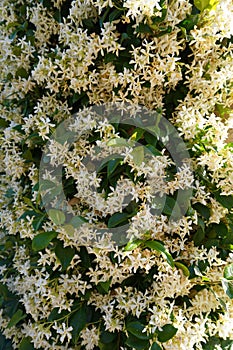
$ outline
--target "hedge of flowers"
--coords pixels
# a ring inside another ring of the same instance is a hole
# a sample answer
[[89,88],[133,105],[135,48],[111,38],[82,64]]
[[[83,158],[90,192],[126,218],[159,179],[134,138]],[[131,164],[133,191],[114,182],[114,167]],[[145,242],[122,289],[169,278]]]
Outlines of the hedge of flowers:
[[[233,154],[232,130],[233,126],[233,0],[3,0],[0,5],[1,21],[0,57],[1,65],[1,99],[0,130],[1,136],[0,307],[0,349],[9,350],[53,349],[138,350],[231,350],[233,345]],[[184,144],[189,156],[178,167],[171,153],[179,154]],[[96,169],[88,170],[88,160],[96,165],[100,158],[105,160]],[[124,236],[116,245],[111,239],[114,231]],[[139,120],[147,114],[148,123],[145,127]],[[125,113],[128,117],[123,120],[119,117]],[[61,174],[55,172],[60,166]],[[114,155],[117,150],[121,157]]]

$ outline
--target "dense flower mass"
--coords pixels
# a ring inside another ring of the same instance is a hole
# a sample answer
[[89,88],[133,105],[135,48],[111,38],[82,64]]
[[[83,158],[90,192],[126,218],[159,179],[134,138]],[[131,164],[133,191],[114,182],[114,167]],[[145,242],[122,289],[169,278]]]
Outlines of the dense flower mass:
[[[1,144],[0,165],[1,176],[0,189],[0,349],[83,350],[231,350],[233,345],[233,211],[233,4],[230,0],[1,0],[0,56],[1,68],[0,140]],[[184,145],[187,152],[182,162],[174,158],[181,156]],[[118,235],[117,245],[112,239]],[[141,123],[146,115],[147,124]]]

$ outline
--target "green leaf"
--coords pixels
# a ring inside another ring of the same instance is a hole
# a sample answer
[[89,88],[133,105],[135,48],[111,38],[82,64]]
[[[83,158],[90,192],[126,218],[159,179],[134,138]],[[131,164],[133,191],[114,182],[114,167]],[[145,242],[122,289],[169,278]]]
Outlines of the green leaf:
[[138,240],[133,241],[126,243],[128,244],[124,247],[124,251],[131,251],[135,249],[139,246],[140,246],[140,245],[143,241],[138,239]]
[[23,158],[28,161],[33,161],[33,157],[31,151],[28,149],[24,151],[22,155]]
[[136,32],[139,33],[148,33],[152,34],[153,32],[149,25],[142,23],[140,23],[136,28]]
[[10,340],[7,340],[5,336],[3,335],[1,331],[0,332],[0,350],[13,350],[12,344]]
[[122,10],[116,9],[112,11],[109,16],[109,22],[111,22],[120,17],[122,13]]
[[199,19],[199,15],[197,14],[192,15],[192,14],[190,15],[182,21],[180,22],[178,26],[188,31],[189,31],[193,29],[195,25],[197,25]]
[[66,270],[73,258],[75,254],[75,249],[71,247],[64,247],[62,242],[58,242],[55,249],[55,253],[60,262],[62,266],[62,270]]
[[89,269],[87,268],[91,267],[91,260],[87,250],[86,247],[82,246],[81,246],[78,254],[79,254],[81,260],[80,265],[83,267],[81,268]]
[[167,252],[163,244],[157,241],[146,241],[145,244],[146,247],[153,249],[161,253],[166,259],[168,263],[171,267],[174,267],[174,262],[172,257],[170,253]]
[[219,2],[219,0],[194,0],[194,4],[196,8],[202,12],[203,11],[207,9],[210,10],[215,9],[217,5]]
[[58,236],[57,235],[58,233],[54,231],[50,231],[48,232],[44,232],[39,234],[33,238],[32,243],[32,249],[35,251],[39,251],[45,249],[54,238]]
[[154,342],[150,350],[162,350],[162,349],[159,344],[155,342],[155,344]]
[[73,237],[75,232],[75,230],[74,226],[73,226],[69,224],[65,224],[63,227],[63,228],[68,236]]
[[210,337],[206,343],[204,345],[203,343],[202,349],[205,350],[209,350],[216,349],[216,345],[218,345],[218,348],[222,350],[232,350],[233,348],[233,340],[228,338],[224,339],[221,338],[217,336],[215,337]]
[[17,79],[19,77],[24,78],[28,78],[29,74],[28,73],[25,69],[26,68],[21,67],[19,68],[18,68],[15,74]]
[[224,278],[228,280],[233,280],[233,263],[231,263],[231,264],[225,267],[224,270]]
[[232,280],[222,279],[222,285],[225,292],[229,297],[231,299],[233,299],[233,282]]
[[34,216],[37,217],[38,215],[38,213],[33,210],[28,210],[24,212],[17,220],[18,221],[24,219],[28,216],[30,218]]
[[61,183],[60,185],[58,185],[49,191],[44,196],[43,194],[43,199],[42,197],[44,203],[49,203],[55,199],[63,190],[63,187]]
[[116,169],[118,165],[122,162],[122,158],[118,158],[116,159],[112,159],[108,162],[107,167],[107,176],[110,177],[110,176]]
[[69,223],[71,225],[75,228],[78,228],[83,224],[87,222],[87,220],[81,216],[73,216]]
[[226,225],[222,222],[218,223],[220,224],[213,224],[212,226],[218,237],[227,237],[228,233],[228,229]]
[[98,286],[97,284],[97,288],[99,292],[99,293],[103,294],[107,294],[109,291],[109,290],[111,283],[111,279],[107,280],[109,281],[101,282],[99,282]]
[[51,312],[48,317],[48,322],[53,322],[51,321],[57,320],[63,317],[64,317],[69,314],[69,311],[67,310],[63,310],[60,312],[59,313],[59,308],[57,307],[55,308],[54,308]]
[[11,318],[11,319],[7,325],[7,328],[10,328],[14,326],[20,322],[22,320],[27,317],[27,315],[23,313],[24,312],[20,309],[18,309]]
[[166,325],[162,327],[162,331],[158,331],[158,338],[159,342],[166,342],[172,338],[177,332],[178,329],[176,328],[171,324],[166,324]]
[[112,215],[108,221],[108,228],[113,228],[119,226],[119,225],[127,223],[128,219],[130,216],[129,214],[125,213],[116,213]]
[[148,349],[149,344],[149,340],[146,340],[140,339],[136,337],[132,334],[129,334],[129,336],[125,342],[125,344],[136,350],[144,350]]
[[9,298],[8,297],[9,291],[6,285],[5,285],[1,283],[0,284],[0,295],[5,299]]
[[100,336],[100,340],[103,344],[107,344],[111,343],[116,339],[117,335],[117,334],[106,331],[103,331]]
[[30,337],[26,337],[24,338],[23,338],[19,346],[19,350],[34,350],[34,347],[31,342],[31,338]]
[[132,140],[136,142],[142,138],[145,132],[145,130],[140,128],[136,128],[130,138]]
[[39,187],[40,191],[42,191],[53,188],[57,186],[57,184],[49,180],[41,180]]
[[[200,217],[198,217],[198,225],[204,232],[205,230],[205,225],[204,220]],[[194,214],[194,211],[193,212]]]
[[206,220],[209,220],[210,214],[210,209],[204,205],[200,203],[195,203],[193,206],[196,211],[197,209],[197,212],[201,214]]
[[207,240],[204,244],[204,246],[208,249],[212,248],[214,246],[219,247],[220,241],[217,239],[213,239],[211,238]]
[[155,156],[161,156],[162,155],[160,151],[156,149],[153,145],[149,144],[145,147]]
[[218,191],[216,194],[215,192],[215,197],[218,202],[224,207],[230,210],[231,208],[232,210],[233,204],[233,196],[231,195],[227,196],[225,195],[221,195]]
[[42,214],[44,215],[41,215],[37,217],[33,220],[32,225],[35,231],[37,231],[42,225],[42,224],[44,221],[46,217],[46,214]]
[[4,128],[8,127],[9,123],[8,121],[2,118],[0,118],[0,128]]
[[152,133],[148,131],[147,130],[144,134],[144,138],[147,143],[148,144],[153,145],[151,146],[156,147],[158,140],[157,141],[157,136],[154,135],[154,132]]
[[120,147],[124,146],[129,147],[129,143],[128,143],[127,139],[125,139],[120,137],[118,138],[113,138],[107,142],[107,146],[114,147]]
[[64,224],[64,223],[66,219],[66,217],[63,211],[56,209],[50,209],[48,212],[50,218],[56,225],[60,225]]
[[203,228],[198,228],[193,237],[194,243],[196,246],[200,245],[203,240],[205,237],[205,232],[201,229]]
[[173,215],[174,216],[178,218],[181,217],[181,212],[178,204],[174,198],[167,196],[166,197],[166,201],[163,209],[163,213],[169,216]]
[[178,268],[182,270],[183,274],[187,277],[191,276],[190,275],[190,272],[188,268],[183,264],[179,262],[174,262],[174,265]]
[[146,339],[150,339],[150,336],[147,335],[145,331],[144,333],[143,331],[145,327],[143,324],[138,321],[135,321],[128,323],[126,326],[127,331],[129,332],[139,339],[146,340]]
[[138,166],[140,166],[142,163],[144,159],[144,146],[138,146],[136,147],[135,147],[131,153],[131,154],[133,158],[134,163]]
[[89,322],[88,309],[86,305],[82,305],[79,310],[78,309],[75,313],[74,312],[70,318],[70,320],[69,324],[73,327],[72,334],[72,340],[76,345],[81,331],[86,325]]
[[99,350],[119,350],[118,344],[117,343],[115,339],[113,342],[104,344],[103,342],[99,342],[98,347],[99,345]]

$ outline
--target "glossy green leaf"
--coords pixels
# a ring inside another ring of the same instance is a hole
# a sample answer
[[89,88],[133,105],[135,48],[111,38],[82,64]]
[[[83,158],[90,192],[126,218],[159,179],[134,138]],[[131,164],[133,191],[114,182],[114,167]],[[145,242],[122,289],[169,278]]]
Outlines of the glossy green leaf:
[[144,350],[148,349],[149,344],[149,340],[146,340],[140,339],[132,334],[129,333],[129,336],[125,342],[125,344],[132,348],[136,350]]
[[232,298],[233,300],[233,280],[228,280],[224,278],[223,280],[222,278],[222,285],[225,292],[231,300]]
[[112,215],[108,221],[108,228],[113,228],[118,226],[122,224],[125,224],[130,216],[129,214],[125,213],[116,213]]
[[166,199],[165,204],[163,209],[163,213],[169,216],[173,215],[172,216],[177,218],[181,217],[181,212],[178,204],[174,198],[167,196]]
[[144,159],[144,146],[138,146],[136,147],[135,147],[131,153],[131,154],[133,158],[134,163],[138,166],[140,166],[142,163]]
[[75,230],[74,226],[73,226],[69,224],[65,224],[63,227],[63,228],[68,236],[73,237],[75,232]]
[[136,128],[130,138],[131,140],[136,141],[140,140],[143,136],[145,132],[145,130],[140,128]]
[[9,123],[8,121],[3,118],[0,117],[0,128],[4,128],[8,127]]
[[102,350],[119,350],[118,344],[117,343],[115,339],[114,341],[110,343],[106,343],[106,344],[102,342],[99,342],[98,346],[99,348],[97,349]]
[[111,22],[115,20],[121,16],[122,12],[122,10],[116,9],[112,11],[109,16],[109,22]]
[[37,231],[42,225],[46,217],[46,214],[43,214],[38,216],[33,220],[32,225],[35,231]]
[[126,246],[124,247],[124,251],[131,251],[135,249],[139,246],[140,246],[143,241],[141,240],[136,240],[134,241],[128,242]]
[[50,231],[48,232],[44,232],[39,234],[33,238],[32,243],[32,249],[35,251],[39,251],[45,249],[49,244],[57,235],[58,233],[54,231]]
[[117,335],[117,334],[111,332],[105,331],[103,331],[100,335],[100,340],[103,344],[107,344],[111,343],[116,339]]
[[146,340],[146,339],[150,339],[150,335],[149,337],[146,332],[143,332],[145,325],[144,325],[138,321],[135,321],[128,323],[126,326],[127,331],[129,332],[139,339]]
[[26,68],[21,67],[19,68],[18,68],[15,74],[17,79],[18,77],[19,79],[19,77],[27,79],[29,74],[28,73],[25,69]]
[[203,240],[205,237],[205,232],[201,229],[203,228],[198,228],[193,237],[194,243],[196,246],[200,245]]
[[88,269],[91,265],[91,260],[86,247],[85,246],[81,246],[78,254],[79,254],[81,260],[80,265],[81,263],[82,268]]
[[60,210],[56,209],[50,209],[48,212],[50,218],[56,225],[60,225],[64,224],[64,223],[66,219],[64,212]]
[[190,15],[181,22],[179,23],[179,27],[184,29],[188,31],[192,30],[193,29],[195,25],[197,25],[199,19],[199,15],[197,14],[192,15],[192,14]]
[[81,216],[75,215],[77,216],[73,216],[69,223],[71,225],[75,228],[77,228],[81,226],[83,224],[87,222],[87,220]]
[[136,32],[141,33],[148,33],[152,34],[153,32],[149,25],[143,23],[139,23],[139,24],[136,28]]
[[26,313],[25,315],[21,309],[18,309],[14,314],[11,319],[7,325],[7,328],[10,328],[16,325],[22,320],[25,318],[26,318]]
[[13,350],[12,344],[10,340],[9,339],[5,339],[7,338],[2,334],[2,331],[0,331],[0,350]]
[[218,191],[216,194],[215,192],[215,197],[220,204],[226,208],[229,209],[229,210],[233,208],[233,195],[225,196],[227,195],[221,195]]
[[107,167],[107,174],[109,178],[111,174],[115,171],[118,166],[122,162],[122,158],[115,158],[117,159],[112,159],[108,162]]
[[63,188],[62,184],[60,184],[56,186],[49,191],[44,195],[43,196],[43,203],[49,203],[55,199],[56,197],[60,195],[63,190]]
[[228,233],[228,229],[226,225],[222,222],[218,223],[220,224],[214,224],[212,225],[214,230],[215,231],[217,236],[220,237],[225,238],[223,237],[227,237]]
[[60,262],[62,266],[62,270],[68,269],[67,268],[70,264],[75,254],[75,249],[71,247],[64,247],[62,242],[58,242],[55,249],[55,253]]
[[152,344],[154,345],[152,345],[150,350],[162,350],[161,346],[157,343],[156,342]]
[[172,338],[177,332],[178,329],[176,328],[171,324],[166,324],[166,325],[162,327],[162,331],[158,331],[158,338],[159,342],[166,342]]
[[99,293],[103,294],[107,294],[109,291],[109,290],[111,283],[111,279],[107,280],[109,281],[99,282],[99,285],[98,283],[97,288],[99,292]]
[[6,285],[5,285],[1,283],[0,284],[0,296],[1,296],[5,299],[9,298],[8,297],[9,291]]
[[150,151],[150,154],[151,152],[153,156],[161,156],[162,155],[160,151],[156,149],[153,145],[149,144],[145,147]]
[[54,308],[51,312],[48,317],[48,322],[49,322],[60,319],[61,318],[67,315],[68,313],[69,315],[69,311],[67,310],[61,310],[61,312],[59,312],[59,307],[55,307],[57,308]]
[[233,280],[233,263],[229,265],[227,265],[224,269],[224,278],[228,280]]
[[57,184],[49,180],[41,180],[40,185],[39,184],[40,191],[44,191],[55,187],[57,186]]
[[129,144],[128,141],[126,141],[128,140],[120,137],[118,138],[114,138],[108,141],[107,144],[108,146],[113,147],[118,147],[127,146],[128,148]]
[[89,322],[88,309],[86,306],[87,305],[82,305],[78,310],[71,315],[69,323],[73,328],[72,332],[72,340],[76,345],[81,331],[86,325]]
[[209,219],[210,215],[210,209],[204,205],[200,203],[196,203],[193,205],[194,209],[196,209],[198,213],[200,213],[202,216],[203,217],[207,220]]
[[183,274],[187,277],[191,276],[190,275],[190,272],[188,268],[183,264],[179,262],[174,262],[174,265],[178,268],[182,270]]
[[147,241],[146,243],[145,241],[145,246],[149,248],[153,249],[159,252],[164,256],[171,267],[174,267],[174,262],[172,257],[170,253],[168,253],[163,244],[157,241]]
[[31,342],[31,338],[30,337],[26,337],[24,338],[23,338],[19,346],[19,350],[34,350],[34,347]]
[[194,0],[194,4],[198,10],[202,11],[201,12],[205,10],[206,9],[210,10],[215,9],[217,5],[219,2],[219,0]]

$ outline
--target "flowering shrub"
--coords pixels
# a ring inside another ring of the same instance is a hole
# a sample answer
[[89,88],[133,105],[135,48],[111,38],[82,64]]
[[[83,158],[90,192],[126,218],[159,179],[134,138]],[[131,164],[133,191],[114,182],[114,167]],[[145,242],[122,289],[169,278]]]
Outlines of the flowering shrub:
[[[0,349],[51,349],[150,350],[233,349],[233,165],[232,149],[233,107],[233,6],[231,0],[25,0],[1,0],[1,116],[1,151],[0,316]],[[116,244],[112,241],[115,233],[121,235]],[[141,123],[146,116],[148,124]]]

